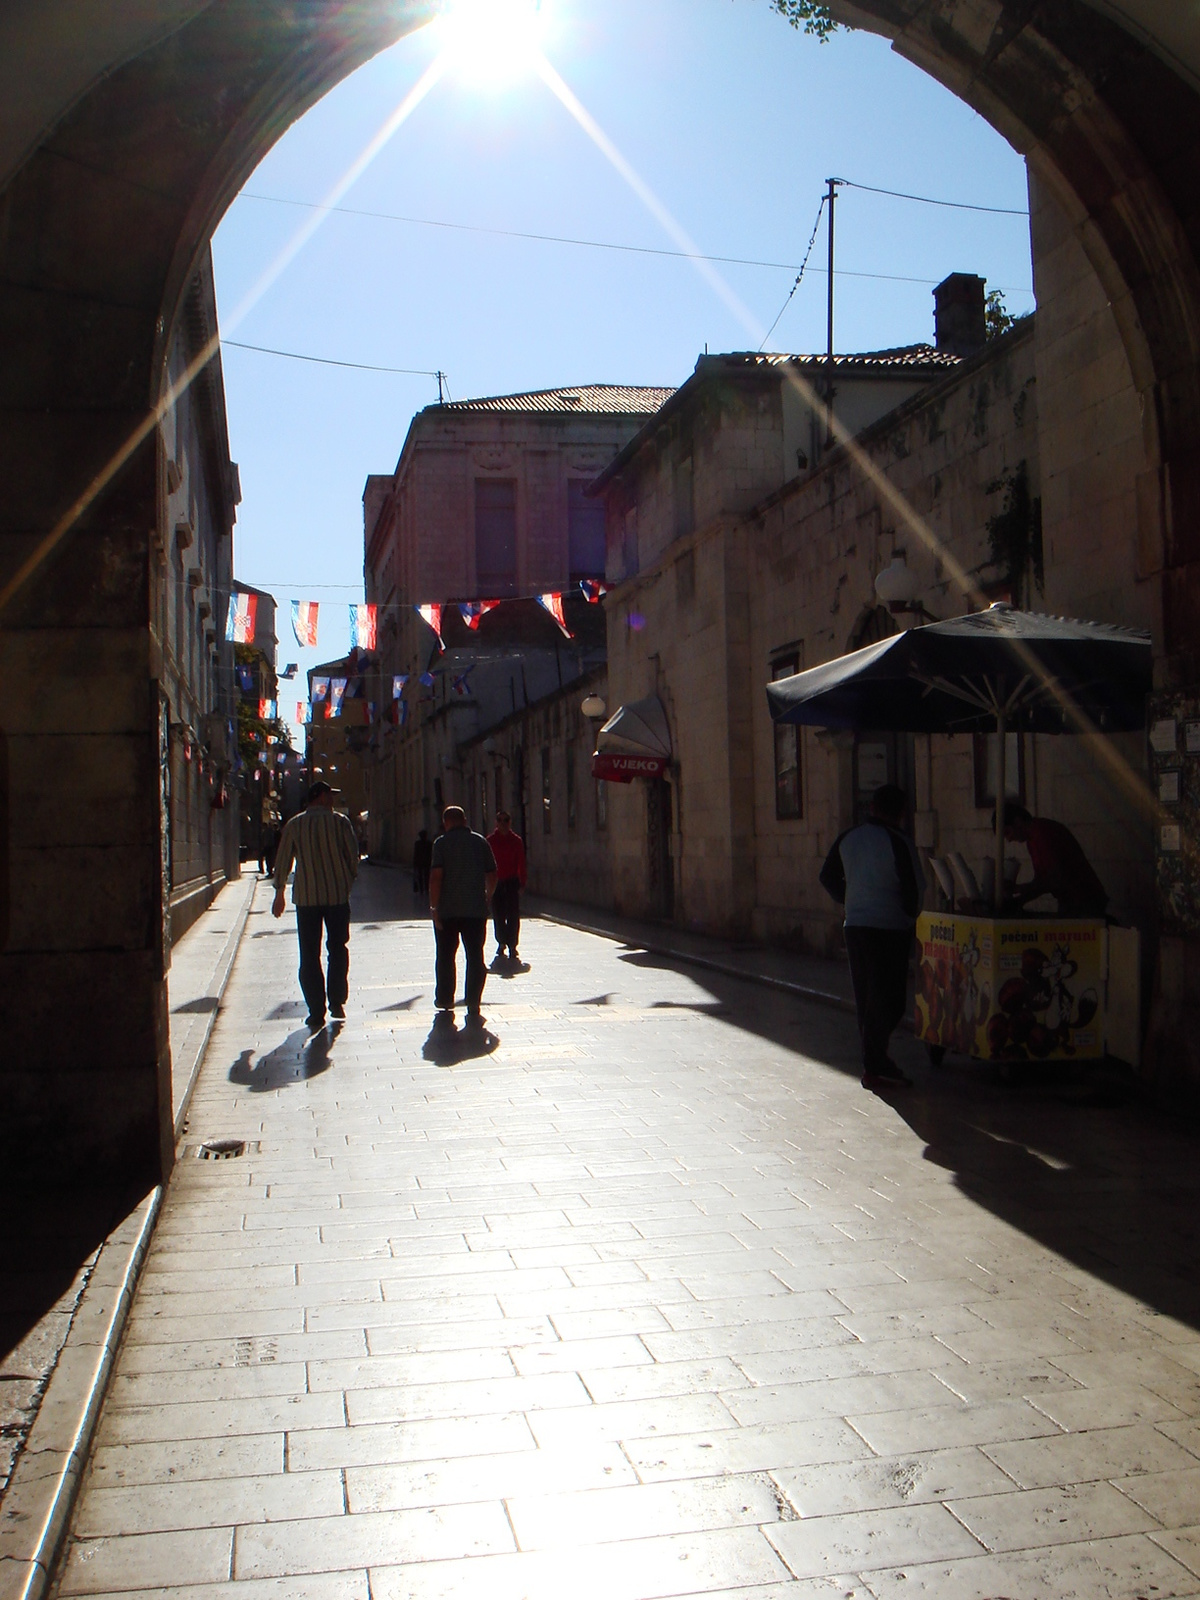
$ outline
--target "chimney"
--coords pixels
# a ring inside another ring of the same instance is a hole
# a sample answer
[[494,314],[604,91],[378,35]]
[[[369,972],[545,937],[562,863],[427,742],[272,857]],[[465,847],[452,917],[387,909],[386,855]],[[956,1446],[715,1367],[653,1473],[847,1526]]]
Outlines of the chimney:
[[985,306],[985,279],[971,274],[952,273],[934,289],[935,311],[935,337],[937,350],[963,357],[973,356],[983,348],[986,341]]

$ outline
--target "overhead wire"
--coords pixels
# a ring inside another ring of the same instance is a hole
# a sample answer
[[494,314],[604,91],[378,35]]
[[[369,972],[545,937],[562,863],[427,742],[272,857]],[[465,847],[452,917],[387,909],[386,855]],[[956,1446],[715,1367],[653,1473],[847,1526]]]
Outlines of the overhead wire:
[[445,380],[445,373],[435,369],[417,369],[369,364],[339,359],[329,358],[222,338],[222,347],[229,347],[291,359],[325,365],[392,374],[424,376]]
[[759,347],[760,352],[764,349],[768,340],[771,336],[801,284],[815,243],[828,196],[822,195],[806,251],[798,273],[777,315],[764,335]]
[[1027,220],[1029,216],[1028,209],[1019,209],[995,207],[918,195],[857,183],[851,180],[836,179],[837,184],[861,191],[933,206],[977,212],[985,214],[1020,217]]

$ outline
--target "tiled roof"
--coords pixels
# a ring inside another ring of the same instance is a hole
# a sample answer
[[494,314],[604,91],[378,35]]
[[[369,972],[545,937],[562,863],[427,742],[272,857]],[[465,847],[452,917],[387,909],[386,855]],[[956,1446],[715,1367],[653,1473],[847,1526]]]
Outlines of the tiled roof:
[[660,387],[596,384],[564,387],[524,393],[451,401],[436,409],[478,412],[502,412],[637,415],[652,415],[672,395],[674,388]]
[[[872,368],[905,369],[935,369],[948,370],[961,365],[963,358],[925,343],[879,351],[850,354],[834,354],[835,370],[851,371]],[[734,364],[748,366],[781,366],[793,363],[824,367],[827,360],[826,354],[767,353],[738,353],[716,358]]]

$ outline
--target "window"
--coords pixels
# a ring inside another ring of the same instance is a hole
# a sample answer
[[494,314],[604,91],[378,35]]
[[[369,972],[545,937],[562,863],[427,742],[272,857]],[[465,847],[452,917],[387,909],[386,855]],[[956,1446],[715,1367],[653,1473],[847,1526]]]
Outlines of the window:
[[[792,820],[802,818],[803,812],[800,749],[800,728],[796,725],[775,723],[773,727],[774,743],[775,806],[777,820]],[[792,676],[799,671],[800,659],[798,653],[776,659],[771,666],[772,681]]]
[[568,745],[565,752],[566,762],[566,806],[567,826],[569,830],[575,829],[577,822],[575,774],[576,774],[576,752],[573,745]]
[[607,785],[605,781],[595,780],[596,829],[603,832],[607,827]]
[[[975,734],[973,738],[973,749],[975,804],[977,808],[993,808],[996,795],[996,737],[992,734]],[[1024,741],[1018,732],[1010,732],[1006,735],[1005,798],[1023,804],[1025,800],[1025,780]]]
[[549,747],[543,747],[541,755],[542,828],[544,833],[548,834],[552,833],[551,791],[551,752]]
[[603,500],[588,499],[585,493],[586,480],[568,480],[568,529],[570,582],[574,586],[583,578],[603,578],[605,574],[605,510]]
[[674,490],[675,536],[679,538],[691,534],[694,528],[694,485],[693,456],[688,454],[677,461],[674,468]]
[[477,479],[475,485],[475,528],[477,589],[479,598],[503,598],[517,594],[516,525],[516,480]]

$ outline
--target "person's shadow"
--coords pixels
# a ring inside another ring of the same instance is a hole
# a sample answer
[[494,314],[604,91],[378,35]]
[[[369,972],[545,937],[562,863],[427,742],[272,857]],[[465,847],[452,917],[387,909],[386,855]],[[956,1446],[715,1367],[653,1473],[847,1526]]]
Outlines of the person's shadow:
[[229,1081],[257,1093],[274,1091],[305,1082],[326,1072],[332,1066],[331,1049],[339,1027],[335,1022],[312,1034],[306,1029],[295,1030],[276,1048],[255,1062],[253,1050],[243,1050],[229,1072]]
[[422,1058],[442,1067],[454,1066],[470,1059],[485,1057],[495,1051],[499,1043],[498,1037],[483,1028],[470,1026],[459,1029],[450,1013],[440,1013],[422,1047]]

